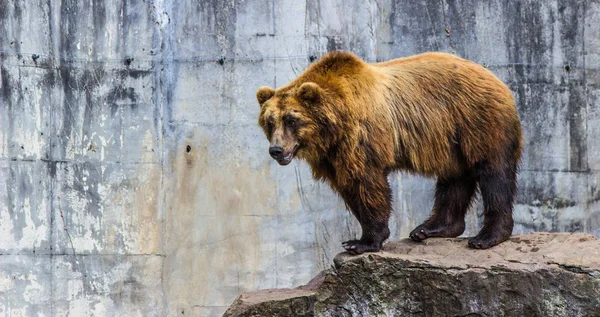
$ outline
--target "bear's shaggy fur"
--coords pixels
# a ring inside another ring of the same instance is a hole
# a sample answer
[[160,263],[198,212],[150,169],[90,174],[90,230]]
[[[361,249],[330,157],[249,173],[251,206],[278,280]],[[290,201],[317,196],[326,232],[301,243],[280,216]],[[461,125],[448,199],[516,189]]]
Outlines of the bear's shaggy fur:
[[360,222],[363,237],[342,243],[346,250],[356,254],[379,250],[389,235],[388,221],[391,210],[391,190],[386,176],[394,170],[406,170],[437,179],[434,205],[431,217],[409,234],[416,242],[431,237],[456,237],[463,233],[465,226],[464,217],[478,186],[484,203],[484,224],[480,232],[468,242],[473,248],[488,248],[508,239],[513,229],[512,206],[516,188],[516,175],[522,149],[521,125],[511,92],[500,80],[482,66],[447,53],[429,53],[372,64],[366,63],[351,53],[335,52],[324,56],[289,84],[276,90],[266,87],[258,88],[257,97],[260,107],[259,123],[271,143],[269,153],[282,165],[287,165],[296,156],[308,162],[315,178],[329,183],[343,198],[347,206]]

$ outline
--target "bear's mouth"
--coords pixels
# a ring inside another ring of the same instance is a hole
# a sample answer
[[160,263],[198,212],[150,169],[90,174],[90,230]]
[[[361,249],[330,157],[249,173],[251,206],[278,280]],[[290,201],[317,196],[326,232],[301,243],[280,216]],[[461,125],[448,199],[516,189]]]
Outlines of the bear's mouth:
[[296,145],[288,154],[284,155],[281,159],[277,159],[277,162],[282,166],[288,165],[293,159],[299,148],[299,145]]

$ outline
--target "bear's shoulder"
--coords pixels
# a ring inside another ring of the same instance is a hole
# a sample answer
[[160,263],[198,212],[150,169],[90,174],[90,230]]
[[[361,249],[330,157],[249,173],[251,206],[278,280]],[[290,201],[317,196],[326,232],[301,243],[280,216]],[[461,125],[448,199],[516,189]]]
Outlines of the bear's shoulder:
[[365,65],[364,61],[352,53],[344,51],[337,51],[328,53],[321,58],[310,67],[310,71],[314,72],[323,73],[334,73],[338,74],[351,73],[359,69]]

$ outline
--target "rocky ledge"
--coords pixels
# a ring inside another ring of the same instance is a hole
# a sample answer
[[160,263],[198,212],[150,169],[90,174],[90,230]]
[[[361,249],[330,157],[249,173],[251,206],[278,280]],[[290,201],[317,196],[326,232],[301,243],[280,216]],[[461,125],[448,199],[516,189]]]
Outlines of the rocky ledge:
[[600,316],[600,238],[585,234],[551,233],[531,233],[512,237],[509,241],[487,250],[475,250],[467,248],[467,239],[429,239],[421,243],[405,240],[387,243],[382,252],[352,256],[346,253],[338,254],[334,260],[335,266],[322,272],[307,285],[294,289],[276,289],[244,293],[236,299],[224,316],[474,316]]

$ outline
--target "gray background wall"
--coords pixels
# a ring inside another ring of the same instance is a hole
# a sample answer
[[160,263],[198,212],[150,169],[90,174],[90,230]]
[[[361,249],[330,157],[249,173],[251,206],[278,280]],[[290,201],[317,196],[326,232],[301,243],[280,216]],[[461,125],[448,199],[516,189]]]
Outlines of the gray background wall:
[[[254,95],[259,85],[283,86],[311,63],[309,58],[336,49],[350,50],[369,61],[380,61],[432,50],[450,52],[486,65],[510,86],[514,92],[525,131],[526,144],[515,216],[515,233],[534,231],[580,231],[600,235],[600,2],[596,0],[575,1],[477,1],[473,0],[409,1],[230,0],[224,1],[0,1],[0,316],[178,316],[216,316],[223,312],[240,292],[262,288],[291,287],[306,283],[315,273],[330,266],[341,242],[360,233],[357,225],[340,200],[326,185],[314,182],[306,165],[300,161],[283,168],[268,158],[267,143],[256,123],[258,108]],[[434,181],[399,173],[391,178],[395,197],[391,239],[400,239],[428,216],[432,203]],[[477,233],[480,203],[469,215],[466,236]]]

